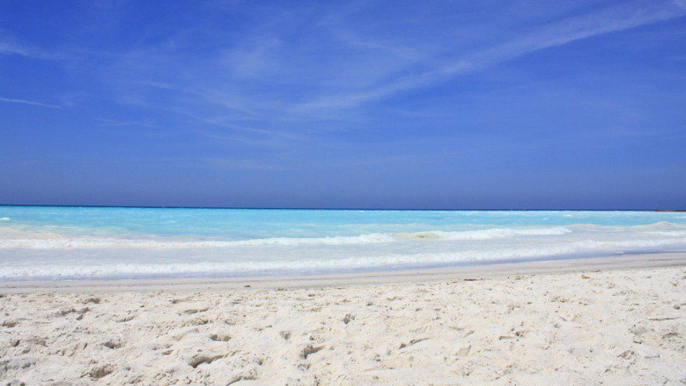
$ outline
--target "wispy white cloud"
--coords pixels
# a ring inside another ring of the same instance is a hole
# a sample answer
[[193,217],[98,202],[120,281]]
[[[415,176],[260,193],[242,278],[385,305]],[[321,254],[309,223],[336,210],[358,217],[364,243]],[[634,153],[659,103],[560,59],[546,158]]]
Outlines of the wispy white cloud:
[[192,112],[186,109],[170,106],[165,106],[141,102],[135,104],[141,107],[149,108],[168,112],[189,118],[194,121],[213,126],[229,129],[236,132],[242,132],[247,134],[260,135],[268,135],[293,139],[302,139],[302,136],[294,133],[277,131],[254,127],[251,127],[233,123],[228,119],[220,115],[212,117]]
[[263,76],[267,73],[273,73],[279,69],[271,57],[281,43],[277,38],[266,38],[258,40],[250,45],[246,45],[234,50],[230,50],[224,53],[223,58],[219,61],[223,61],[233,74],[239,77],[252,78],[252,77]]
[[0,55],[13,55],[30,56],[30,50],[25,47],[21,46],[17,44],[6,41],[0,41]]
[[135,126],[151,128],[156,128],[157,126],[143,122],[135,121],[121,121],[117,120],[100,118],[96,118],[97,121],[99,121],[101,126],[114,127],[131,126]]
[[261,159],[223,156],[215,157],[150,157],[145,160],[146,164],[167,166],[171,164],[187,165],[204,167],[208,167],[222,171],[260,171],[264,172],[279,171],[285,170],[284,165],[276,162],[267,162]]
[[33,101],[19,99],[5,98],[1,98],[0,96],[0,102],[12,103],[29,105],[49,108],[56,109],[60,109],[64,107],[62,106],[49,104]]
[[268,163],[260,160],[250,159],[237,159],[221,157],[215,157],[213,158],[205,158],[198,160],[201,162],[213,167],[224,170],[239,171],[280,171],[284,170],[284,166],[272,163]]
[[7,56],[16,55],[32,59],[47,60],[62,60],[67,59],[70,57],[64,53],[44,50],[28,45],[19,43],[12,39],[0,36],[0,56]]
[[533,33],[516,38],[511,41],[453,59],[452,63],[436,66],[430,70],[397,78],[381,85],[357,92],[331,95],[319,98],[296,106],[294,111],[302,113],[328,109],[336,109],[353,107],[371,101],[389,97],[397,93],[432,85],[448,80],[458,75],[478,71],[487,67],[537,51],[559,46],[576,41],[610,33],[617,32],[686,15],[686,10],[681,2],[653,6],[639,7],[628,5],[619,6],[594,14],[574,17],[554,23]]
[[[97,55],[87,63],[98,70],[92,73],[110,87],[108,91],[120,103],[169,114],[170,119],[185,121],[181,126],[192,127],[195,133],[214,140],[219,135],[227,141],[240,141],[258,146],[281,146],[326,132],[364,127],[365,109],[358,108],[417,89],[448,85],[461,75],[472,74],[527,54],[684,15],[683,1],[657,0],[649,3],[636,1],[598,11],[597,4],[564,5],[551,10],[547,5],[498,6],[506,15],[493,22],[488,14],[475,17],[460,7],[447,14],[436,14],[437,7],[416,6],[422,15],[408,10],[379,21],[383,26],[370,27],[364,18],[375,5],[361,1],[347,9],[309,4],[300,9],[295,5],[286,12],[279,6],[267,12],[262,6],[241,6],[242,17],[250,22],[229,31],[219,24],[188,30],[180,29],[162,39],[141,42],[124,51]],[[462,26],[459,17],[465,18],[469,24]],[[227,12],[233,8],[220,7],[219,12]],[[419,33],[410,32],[414,28],[420,29]]]

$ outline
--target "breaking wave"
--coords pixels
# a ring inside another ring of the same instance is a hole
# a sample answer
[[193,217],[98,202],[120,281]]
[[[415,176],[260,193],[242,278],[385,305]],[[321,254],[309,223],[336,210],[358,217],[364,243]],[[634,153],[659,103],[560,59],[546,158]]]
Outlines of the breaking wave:
[[49,249],[90,249],[123,247],[128,248],[144,248],[165,249],[188,248],[219,248],[261,246],[297,246],[320,245],[325,246],[378,244],[396,242],[402,240],[482,240],[523,236],[553,236],[566,234],[573,231],[563,227],[554,227],[550,228],[497,228],[481,230],[459,231],[432,231],[409,233],[375,233],[356,236],[345,236],[290,238],[283,237],[241,240],[186,240],[158,238],[142,239],[120,238],[75,237],[53,234],[37,235],[0,239],[0,248]]

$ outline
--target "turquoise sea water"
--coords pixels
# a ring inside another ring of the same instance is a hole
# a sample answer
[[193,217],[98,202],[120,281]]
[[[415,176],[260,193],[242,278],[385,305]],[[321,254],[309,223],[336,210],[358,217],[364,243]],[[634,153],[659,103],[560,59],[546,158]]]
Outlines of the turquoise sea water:
[[0,207],[0,280],[172,277],[293,274],[428,267],[459,264],[648,252],[686,250],[686,213],[573,211],[403,211],[381,210],[309,210],[51,207]]

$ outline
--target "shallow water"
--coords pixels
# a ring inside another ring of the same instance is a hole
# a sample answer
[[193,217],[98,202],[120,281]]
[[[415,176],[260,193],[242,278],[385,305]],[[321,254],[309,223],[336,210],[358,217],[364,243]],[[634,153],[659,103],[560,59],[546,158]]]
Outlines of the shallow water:
[[429,267],[447,265],[633,253],[679,251],[686,250],[686,213],[610,211],[410,211],[226,209],[33,207],[0,207],[0,280],[83,279],[299,274]]

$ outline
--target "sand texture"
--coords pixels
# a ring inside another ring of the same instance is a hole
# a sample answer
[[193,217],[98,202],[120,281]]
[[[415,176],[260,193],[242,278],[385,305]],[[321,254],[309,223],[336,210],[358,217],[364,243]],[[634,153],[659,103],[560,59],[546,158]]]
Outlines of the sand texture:
[[3,294],[0,303],[0,384],[52,385],[195,384],[222,385],[467,385],[479,384],[574,385],[686,385],[686,268],[680,267],[594,271],[435,281],[281,289],[250,288],[197,291],[147,291]]

